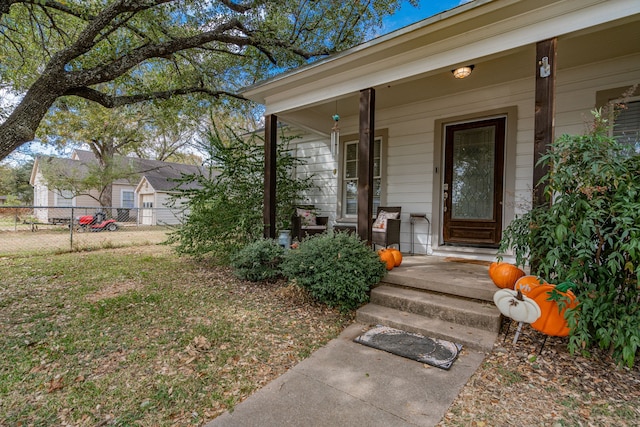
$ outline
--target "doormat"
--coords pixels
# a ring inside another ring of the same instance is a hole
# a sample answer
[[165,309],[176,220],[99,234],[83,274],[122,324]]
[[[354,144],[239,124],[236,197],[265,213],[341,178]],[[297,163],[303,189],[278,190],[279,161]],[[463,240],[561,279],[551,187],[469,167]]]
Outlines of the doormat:
[[355,338],[354,341],[367,346],[385,351],[439,368],[449,370],[458,356],[462,348],[462,345],[444,340],[430,338],[415,333],[411,333],[389,327],[378,325],[365,333]]

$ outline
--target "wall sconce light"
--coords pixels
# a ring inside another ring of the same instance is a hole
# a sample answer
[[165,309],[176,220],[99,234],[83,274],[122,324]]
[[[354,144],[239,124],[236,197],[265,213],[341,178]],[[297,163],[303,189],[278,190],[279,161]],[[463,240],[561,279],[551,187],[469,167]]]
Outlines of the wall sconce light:
[[539,67],[540,77],[543,78],[549,77],[551,74],[551,65],[549,61],[549,58],[545,56],[539,62]]
[[472,72],[475,67],[474,65],[470,65],[466,66],[460,67],[451,71],[453,73],[454,77],[458,79],[462,79],[468,77]]

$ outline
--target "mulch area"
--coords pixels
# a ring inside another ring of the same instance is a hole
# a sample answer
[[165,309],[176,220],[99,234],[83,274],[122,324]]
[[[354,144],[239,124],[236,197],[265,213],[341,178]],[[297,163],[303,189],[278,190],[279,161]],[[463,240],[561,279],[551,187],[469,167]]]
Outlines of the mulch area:
[[438,426],[611,426],[640,426],[640,368],[638,362],[633,369],[618,366],[606,352],[595,350],[589,358],[569,353],[567,349],[568,338],[550,337],[539,354],[543,336],[526,325],[517,343],[513,344],[515,321],[506,339],[503,331],[486,360],[465,386]]

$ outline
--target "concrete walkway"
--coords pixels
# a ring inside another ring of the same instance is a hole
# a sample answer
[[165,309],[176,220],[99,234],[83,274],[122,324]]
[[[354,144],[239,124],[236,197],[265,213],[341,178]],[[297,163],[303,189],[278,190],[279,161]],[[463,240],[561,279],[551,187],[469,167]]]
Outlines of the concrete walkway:
[[355,343],[351,341],[369,327],[357,323],[348,327],[341,335],[235,407],[234,411],[225,413],[208,423],[206,427],[235,426],[369,426],[433,426],[439,422],[470,377],[484,360],[485,354],[477,351],[463,348],[462,353],[449,371],[443,370]]

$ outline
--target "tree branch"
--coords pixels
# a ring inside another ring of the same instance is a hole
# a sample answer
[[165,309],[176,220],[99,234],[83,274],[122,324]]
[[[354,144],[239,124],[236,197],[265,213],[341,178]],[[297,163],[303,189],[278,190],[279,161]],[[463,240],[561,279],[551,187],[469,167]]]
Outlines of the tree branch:
[[233,11],[237,12],[238,13],[244,13],[252,9],[254,7],[248,3],[241,4],[228,0],[221,0],[219,1]]
[[110,81],[122,75],[145,60],[153,58],[165,58],[174,53],[185,50],[198,47],[213,41],[241,46],[246,46],[254,43],[249,38],[227,34],[233,30],[241,30],[241,23],[235,18],[227,22],[219,25],[216,29],[195,35],[190,37],[180,38],[161,43],[148,44],[135,49],[129,54],[123,56],[107,64],[90,69],[66,73],[66,79],[69,85],[80,87],[93,85]]
[[95,45],[97,36],[120,14],[130,12],[135,13],[175,0],[131,0],[129,1],[121,0],[108,6],[92,19],[86,27],[78,36],[76,42],[58,53],[51,62],[59,66],[63,66],[70,61],[91,50]]
[[[94,88],[98,85],[111,82],[123,76],[138,80],[138,72],[143,78],[149,66],[160,70],[168,65],[161,59],[177,59],[177,64],[182,70],[181,52],[199,49],[217,51],[239,56],[253,54],[252,47],[273,63],[280,60],[282,51],[307,59],[332,53],[333,49],[324,46],[325,39],[304,36],[324,28],[317,19],[335,19],[341,15],[323,16],[324,7],[318,6],[318,15],[306,13],[300,8],[301,23],[295,26],[293,35],[280,40],[280,30],[271,27],[268,15],[253,14],[251,10],[263,4],[263,0],[217,0],[217,5],[227,9],[221,15],[209,16],[202,14],[203,21],[193,28],[194,35],[182,30],[175,14],[164,5],[174,3],[178,11],[188,12],[178,0],[113,0],[100,7],[100,12],[86,12],[82,3],[62,0],[0,0],[0,38],[10,49],[14,49],[29,65],[31,61],[28,43],[37,43],[40,48],[37,54],[46,59],[30,72],[36,73],[23,98],[0,126],[0,160],[23,143],[33,139],[40,122],[57,98],[64,96],[78,96],[110,108],[155,99],[166,99],[176,95],[201,94],[212,97],[244,98],[233,91],[215,90],[202,84],[180,81],[186,87],[141,94],[107,95]],[[15,3],[26,10],[15,24],[3,15],[13,12]],[[148,20],[138,20],[146,11],[160,21],[150,24]],[[98,49],[98,44],[106,41],[121,49]],[[299,0],[304,6],[315,7],[315,0]],[[126,29],[125,33],[114,32],[118,28]],[[117,43],[121,36],[124,43],[122,47]],[[10,40],[14,32],[18,36],[15,41]],[[191,64],[202,74],[195,61]],[[51,56],[42,55],[48,48]],[[206,56],[195,50],[194,55]],[[226,58],[218,58],[222,65]],[[185,59],[191,63],[188,52]],[[46,44],[50,35],[51,45]],[[152,59],[160,59],[156,64]]]
[[174,96],[200,93],[215,98],[225,96],[241,100],[247,100],[242,96],[233,92],[223,91],[217,91],[202,87],[183,88],[171,90],[124,96],[112,96],[88,87],[74,88],[69,90],[62,94],[62,96],[76,96],[98,103],[107,108],[113,108],[156,99],[168,99]]
[[40,0],[0,0],[0,17],[4,14],[8,13],[13,4],[27,4],[56,10],[83,20],[90,20],[94,17],[85,13],[81,10],[76,10],[64,4],[57,1],[47,0],[44,1]]
[[6,33],[8,32],[15,32],[15,30],[11,28],[7,28],[6,32],[4,31],[0,32],[0,36],[5,39],[9,44],[13,45],[13,49],[19,54],[23,66],[26,63],[24,55],[25,47],[8,34]]

